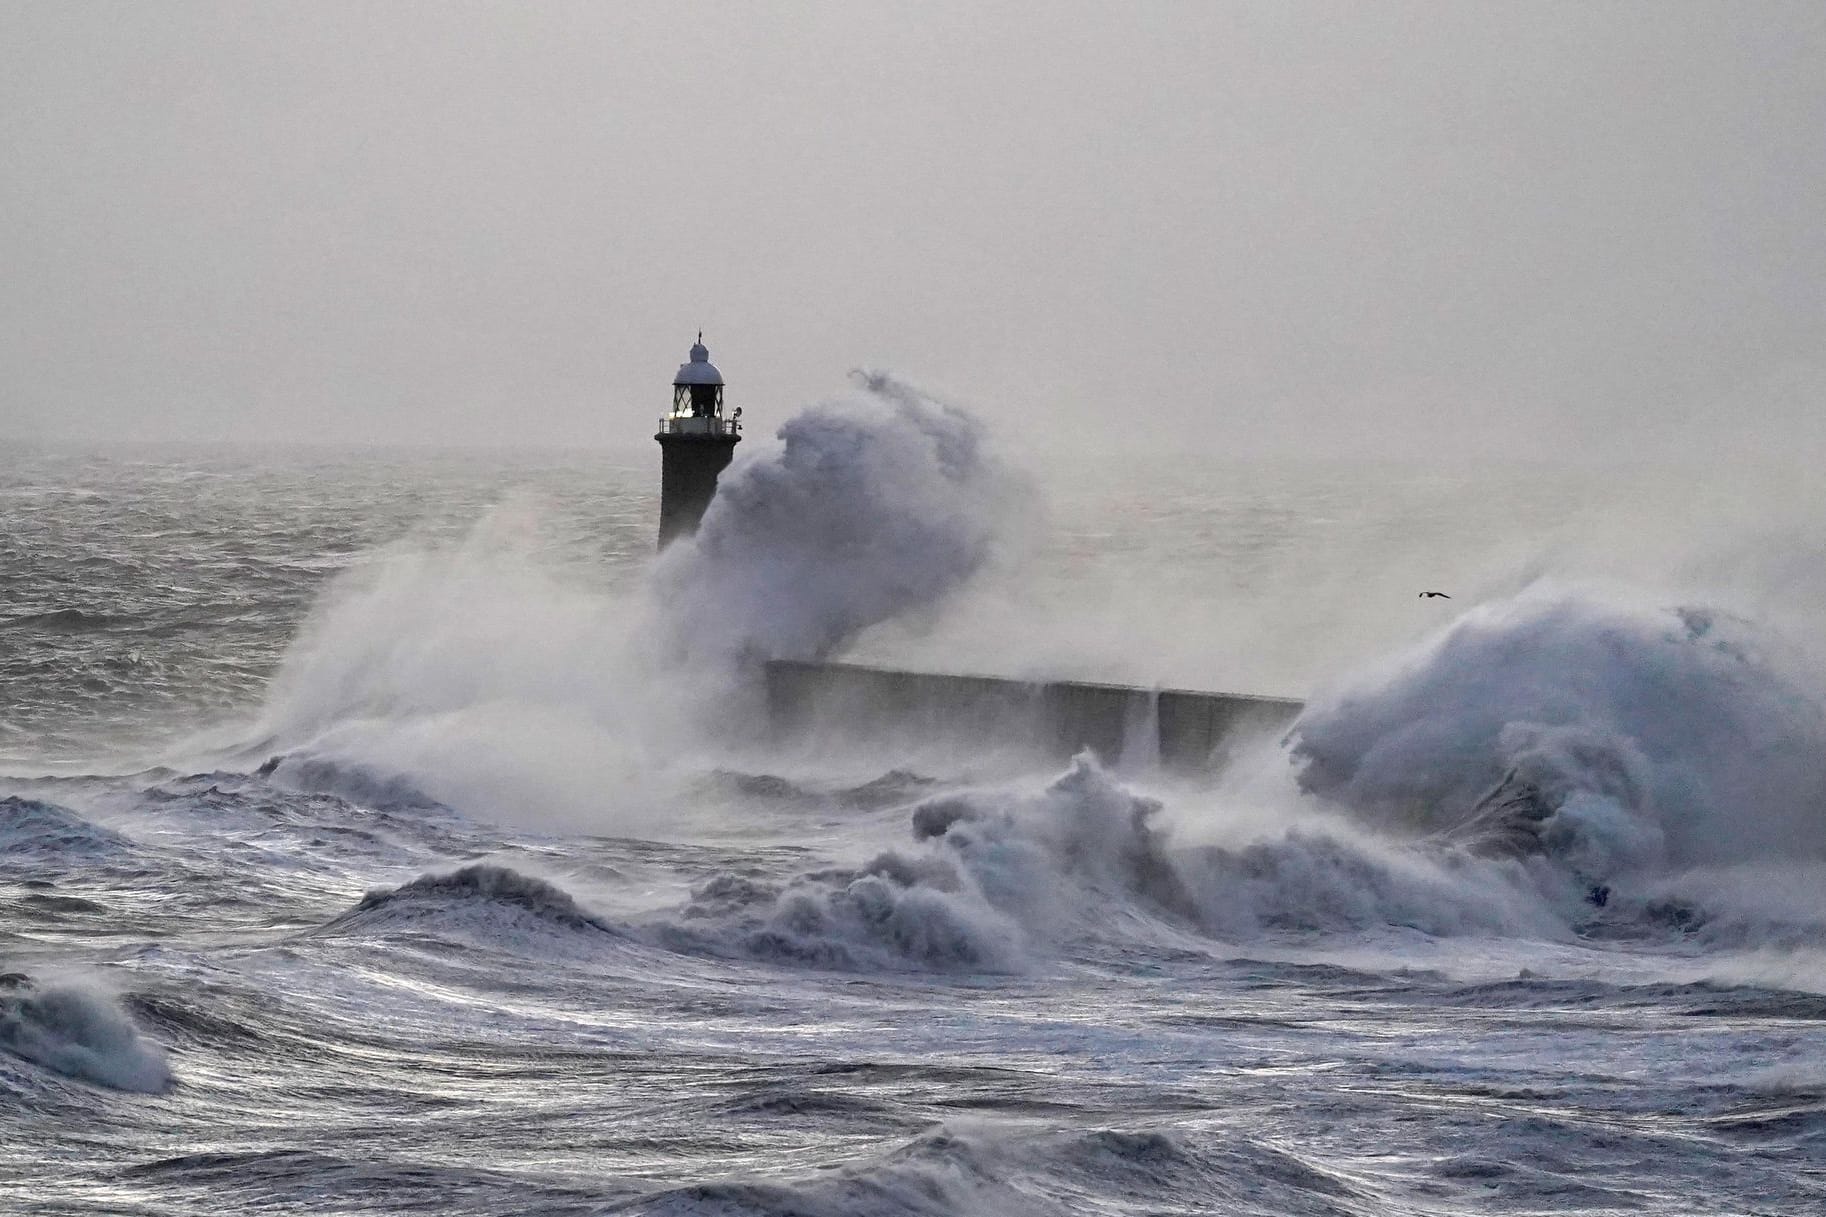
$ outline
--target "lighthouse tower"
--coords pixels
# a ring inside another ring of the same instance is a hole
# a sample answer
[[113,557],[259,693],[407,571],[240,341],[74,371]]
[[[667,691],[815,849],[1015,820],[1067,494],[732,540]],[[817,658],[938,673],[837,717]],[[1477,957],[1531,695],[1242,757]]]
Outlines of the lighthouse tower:
[[672,411],[662,419],[656,438],[662,447],[662,482],[659,539],[661,549],[678,537],[694,533],[714,493],[718,476],[732,459],[735,445],[740,441],[740,408],[731,419],[723,416],[723,377],[711,362],[700,332],[686,362],[674,377]]

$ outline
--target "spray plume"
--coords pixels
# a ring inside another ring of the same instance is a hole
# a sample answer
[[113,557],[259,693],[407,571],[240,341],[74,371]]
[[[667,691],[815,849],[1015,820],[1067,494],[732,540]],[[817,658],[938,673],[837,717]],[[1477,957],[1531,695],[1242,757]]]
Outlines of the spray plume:
[[780,427],[777,445],[727,469],[695,538],[676,544],[662,557],[650,584],[657,614],[675,657],[708,660],[828,657],[870,626],[934,609],[1004,551],[1032,506],[1028,483],[988,453],[982,425],[966,411],[938,402],[885,372],[857,373],[859,391],[805,410]]
[[1503,784],[1536,792],[1549,816],[1539,830],[1544,845],[1594,875],[1624,867],[1701,864],[1788,855],[1826,857],[1826,711],[1779,642],[1740,619],[1693,608],[1649,609],[1601,595],[1541,585],[1513,599],[1475,608],[1433,639],[1313,701],[1290,735],[1302,787],[1386,824],[1423,832],[1450,831],[1475,814],[1479,801]]

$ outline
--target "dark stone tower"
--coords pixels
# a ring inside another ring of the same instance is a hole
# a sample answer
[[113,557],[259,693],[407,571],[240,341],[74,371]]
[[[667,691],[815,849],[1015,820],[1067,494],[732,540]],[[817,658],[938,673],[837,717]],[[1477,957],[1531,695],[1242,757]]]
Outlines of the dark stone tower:
[[697,343],[691,348],[689,361],[681,366],[675,379],[672,410],[662,421],[656,438],[662,447],[662,485],[659,536],[661,549],[678,537],[694,533],[715,492],[717,477],[732,459],[735,445],[740,441],[740,408],[727,420],[723,414],[723,380],[717,368],[710,362],[700,332]]

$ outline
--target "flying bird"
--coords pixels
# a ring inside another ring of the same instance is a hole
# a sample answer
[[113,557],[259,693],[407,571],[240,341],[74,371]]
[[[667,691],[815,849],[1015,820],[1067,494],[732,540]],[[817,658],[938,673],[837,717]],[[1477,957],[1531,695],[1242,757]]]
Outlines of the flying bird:
[[1418,598],[1452,598],[1446,593],[1435,591],[1424,591],[1419,594]]

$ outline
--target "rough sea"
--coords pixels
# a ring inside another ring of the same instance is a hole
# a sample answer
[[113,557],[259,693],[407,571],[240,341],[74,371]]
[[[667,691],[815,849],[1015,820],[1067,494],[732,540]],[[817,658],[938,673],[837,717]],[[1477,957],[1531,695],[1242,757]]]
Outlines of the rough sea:
[[[0,458],[0,1212],[25,1214],[1359,1214],[1564,1213],[1817,1214],[1826,1210],[1826,723],[1810,639],[1738,605],[1564,573],[1571,550],[1661,569],[1606,507],[1627,500],[1633,520],[1704,509],[1703,489],[1638,472],[1105,460],[1022,462],[965,416],[881,377],[746,444],[697,540],[654,557],[658,456],[36,446]],[[1306,697],[1309,709],[1285,738],[1245,740],[1188,774],[1121,757],[1027,755],[1006,739],[772,734],[753,681],[761,657],[854,656],[939,670],[1106,679]]]

